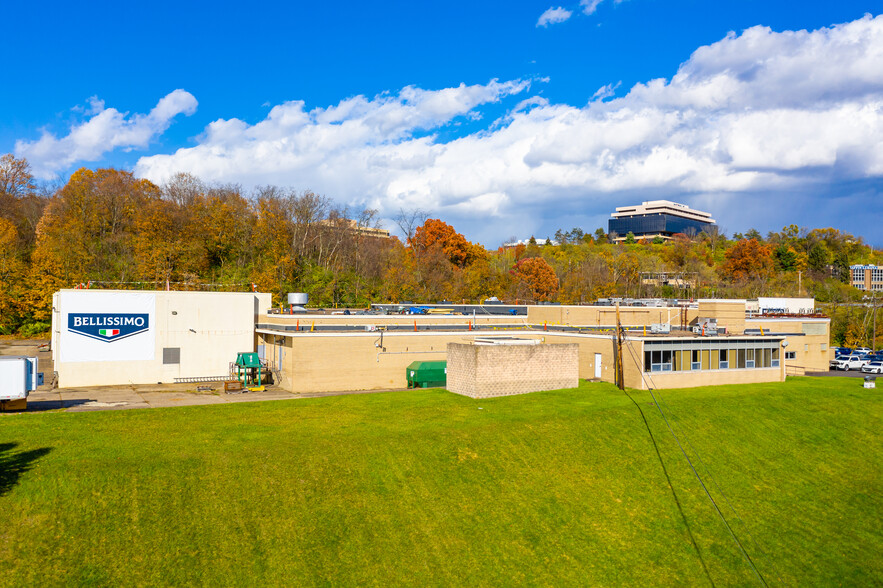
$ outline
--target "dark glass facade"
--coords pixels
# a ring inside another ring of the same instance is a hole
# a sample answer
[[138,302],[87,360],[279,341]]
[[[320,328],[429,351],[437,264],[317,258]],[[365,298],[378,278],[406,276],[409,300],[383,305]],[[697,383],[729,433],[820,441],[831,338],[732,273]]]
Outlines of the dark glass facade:
[[643,215],[631,217],[609,219],[608,226],[608,233],[614,232],[620,236],[624,236],[631,232],[637,237],[644,235],[655,235],[659,234],[671,236],[677,233],[684,233],[689,229],[695,229],[697,234],[714,224],[662,213]]

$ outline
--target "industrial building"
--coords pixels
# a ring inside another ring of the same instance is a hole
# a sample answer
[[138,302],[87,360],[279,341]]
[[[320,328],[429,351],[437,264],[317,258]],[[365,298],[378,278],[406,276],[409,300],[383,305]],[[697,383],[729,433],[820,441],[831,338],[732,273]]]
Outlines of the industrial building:
[[[259,351],[273,367],[282,387],[295,393],[358,389],[392,389],[406,386],[405,369],[414,360],[445,360],[449,343],[469,343],[484,337],[506,335],[547,343],[576,343],[579,347],[579,378],[613,381],[613,334],[617,321],[617,307],[598,306],[526,305],[526,315],[488,314],[479,313],[440,315],[297,315],[269,314],[261,318],[257,327]],[[783,380],[785,375],[827,370],[830,320],[819,316],[748,316],[746,300],[714,300],[678,306],[654,307],[620,307],[619,318],[626,330],[624,362],[626,385],[637,388],[657,387],[666,388]],[[693,332],[702,323],[716,328]],[[340,357],[346,357],[345,368],[340,367]]]
[[229,373],[229,365],[241,351],[254,351],[254,334],[256,317],[267,312],[271,303],[271,294],[251,293],[69,289],[53,294],[52,335],[52,355],[59,387],[131,384],[172,383],[190,378],[225,376]]
[[[680,303],[661,301],[649,306],[487,305],[464,306],[455,312],[442,305],[425,305],[426,314],[391,314],[415,309],[400,304],[367,313],[337,314],[270,308],[270,294],[234,293],[63,290],[54,296],[52,353],[60,387],[192,381],[229,378],[230,366],[240,352],[256,352],[271,373],[275,385],[294,393],[406,388],[406,367],[415,361],[446,360],[450,344],[470,343],[490,337],[518,338],[536,345],[555,344],[577,346],[579,379],[614,381],[614,337],[617,319],[624,329],[623,361],[625,385],[639,389],[683,387],[784,380],[785,375],[828,370],[830,320],[816,315],[775,314],[766,315],[749,312],[748,301],[711,299]],[[500,378],[521,378],[515,365],[501,368]]]
[[625,239],[627,234],[632,233],[637,239],[652,239],[658,237],[669,240],[674,234],[693,232],[697,234],[715,225],[715,221],[709,213],[692,209],[686,205],[664,200],[645,201],[640,205],[633,206],[617,207],[608,223],[608,233],[615,234],[617,242]]

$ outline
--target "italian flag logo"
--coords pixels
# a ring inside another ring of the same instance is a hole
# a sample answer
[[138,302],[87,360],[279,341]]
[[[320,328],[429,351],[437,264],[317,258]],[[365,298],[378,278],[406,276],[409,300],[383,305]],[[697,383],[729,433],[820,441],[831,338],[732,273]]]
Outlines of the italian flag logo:
[[119,335],[120,331],[119,329],[100,329],[99,332],[100,335],[106,337],[113,337]]

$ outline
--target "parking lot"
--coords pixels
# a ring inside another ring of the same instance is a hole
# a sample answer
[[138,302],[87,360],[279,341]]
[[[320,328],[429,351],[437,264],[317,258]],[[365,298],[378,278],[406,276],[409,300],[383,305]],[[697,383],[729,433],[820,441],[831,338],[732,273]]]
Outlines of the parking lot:
[[883,385],[883,374],[867,374],[857,370],[842,371],[840,370],[831,370],[824,372],[807,372],[806,375],[813,377],[840,377],[863,378],[868,375],[872,375],[881,379],[881,385]]

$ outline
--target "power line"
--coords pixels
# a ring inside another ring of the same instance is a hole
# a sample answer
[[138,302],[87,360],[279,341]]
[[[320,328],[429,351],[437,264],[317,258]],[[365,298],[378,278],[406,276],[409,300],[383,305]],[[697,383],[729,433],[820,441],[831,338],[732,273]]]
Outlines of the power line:
[[[673,429],[661,406],[653,392],[653,388],[648,383],[648,391],[653,399],[656,407],[663,419],[670,433],[675,440],[682,454],[686,460],[690,468],[713,506],[715,511],[727,529],[754,573],[758,579],[764,586],[769,586],[756,566],[742,543],[723,514],[717,503],[709,491],[706,485],[683,446],[678,436]],[[628,349],[636,365],[640,366],[630,341],[629,342]],[[643,371],[640,371],[642,380],[647,384]]]
[[[681,435],[687,445],[696,457],[701,467],[703,468],[717,490],[723,498],[729,508],[740,522],[749,538],[755,550],[760,551],[756,541],[741,516],[729,500],[726,494],[714,476],[712,470],[703,460],[700,453],[692,444],[684,432],[684,427],[680,424],[674,421],[675,428],[681,429]],[[673,411],[661,395],[657,397],[657,404],[664,404],[670,415]],[[778,572],[772,564],[772,562],[768,562],[773,569],[773,573],[779,578]],[[647,379],[655,387],[651,374],[647,374]],[[630,351],[634,358],[634,351],[630,350]]]

